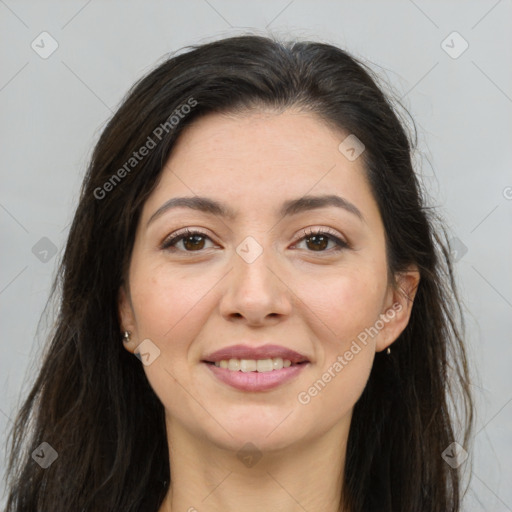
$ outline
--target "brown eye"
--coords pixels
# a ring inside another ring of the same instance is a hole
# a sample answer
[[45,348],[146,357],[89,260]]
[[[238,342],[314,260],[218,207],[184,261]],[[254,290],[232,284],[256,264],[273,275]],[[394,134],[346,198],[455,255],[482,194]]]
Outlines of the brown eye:
[[305,239],[307,245],[308,244],[313,244],[307,246],[315,251],[318,250],[322,250],[326,248],[327,248],[330,238],[323,235],[314,235]]
[[[192,231],[187,229],[185,232],[178,233],[165,240],[161,246],[161,249],[169,250],[173,251],[178,250],[182,250],[185,252],[198,252],[205,248],[206,240],[210,240],[207,235],[199,231]],[[183,243],[183,249],[177,249],[176,247],[179,242]]]
[[311,229],[308,233],[305,229],[304,232],[304,236],[298,242],[305,242],[307,248],[312,252],[331,252],[330,250],[326,250],[330,242],[332,242],[336,245],[332,248],[332,251],[337,251],[350,247],[347,243],[331,232],[327,230],[318,229],[316,230]]
[[184,247],[188,250],[202,249],[204,246],[204,239],[205,238],[200,235],[193,235],[185,237],[182,238]]

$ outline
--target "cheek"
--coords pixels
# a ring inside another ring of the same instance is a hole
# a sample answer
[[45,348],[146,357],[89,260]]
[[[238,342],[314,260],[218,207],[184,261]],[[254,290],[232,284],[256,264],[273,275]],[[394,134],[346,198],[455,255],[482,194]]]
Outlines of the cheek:
[[305,420],[311,422],[310,428],[319,433],[327,430],[340,421],[346,421],[351,411],[363,392],[368,380],[374,358],[375,353],[370,346],[361,346],[359,353],[351,355],[351,360],[348,360],[342,351],[322,369],[318,369],[318,373],[302,391],[296,396],[303,411]]
[[331,353],[345,350],[345,346],[363,330],[372,326],[379,317],[386,290],[386,274],[379,269],[362,265],[345,267],[322,276],[318,274],[309,276],[303,274],[297,285],[297,295],[303,303],[312,313],[319,330],[317,338],[324,341],[324,348],[327,353]]
[[162,264],[153,268],[149,268],[142,272],[135,271],[133,277],[133,291],[132,298],[136,312],[139,335],[143,337],[154,338],[163,344],[173,343],[173,349],[180,345],[180,340],[193,339],[195,325],[200,329],[201,302],[217,281],[206,273],[196,272],[195,277],[189,272],[183,272],[171,271],[168,265]]
[[191,358],[191,347],[212,312],[206,307],[212,290],[219,279],[204,272],[180,271],[172,268],[166,263],[155,265],[141,263],[139,267],[134,267],[131,277],[132,283],[132,300],[136,315],[138,336],[140,340],[148,338],[156,344],[160,351],[159,356],[149,365],[143,367],[150,385],[168,412],[172,410],[172,415],[178,417],[195,416],[199,413],[194,408],[194,401],[190,399],[189,391],[195,396],[197,395],[191,382],[191,369],[194,364]]
[[302,281],[302,289],[301,298],[312,312],[311,318],[321,319],[313,321],[318,330],[313,335],[318,341],[316,353],[317,360],[311,377],[298,395],[298,401],[310,417],[322,418],[321,423],[310,428],[320,431],[329,427],[347,415],[360,397],[366,385],[374,361],[376,337],[368,336],[368,331],[379,318],[385,288],[383,276],[377,277],[370,272],[347,272],[335,277],[331,276],[327,282],[316,279]]
[[332,416],[331,421],[349,411],[358,399],[367,383],[374,359],[377,336],[372,335],[371,329],[379,318],[387,285],[387,277],[384,263],[359,264],[347,266],[322,278],[317,275],[300,279],[300,290],[297,294],[312,313],[311,325],[316,325],[314,336],[319,341],[316,353],[316,367],[308,388],[302,389],[303,394],[299,398],[299,402],[303,404],[311,403],[311,410],[315,410],[324,415]]

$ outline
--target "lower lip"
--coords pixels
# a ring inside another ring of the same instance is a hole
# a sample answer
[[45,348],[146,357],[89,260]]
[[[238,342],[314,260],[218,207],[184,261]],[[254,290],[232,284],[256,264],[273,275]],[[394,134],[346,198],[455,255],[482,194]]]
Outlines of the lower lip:
[[252,372],[232,371],[225,368],[218,367],[213,364],[205,363],[212,373],[221,381],[237,389],[244,391],[263,391],[275,388],[296,377],[309,363],[304,363],[291,366],[277,370],[273,370],[269,372]]

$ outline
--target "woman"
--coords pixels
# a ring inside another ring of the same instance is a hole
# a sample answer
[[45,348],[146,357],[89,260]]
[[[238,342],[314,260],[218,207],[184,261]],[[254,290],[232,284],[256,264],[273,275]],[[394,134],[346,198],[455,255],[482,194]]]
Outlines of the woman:
[[[473,416],[458,303],[448,251],[436,231],[434,214],[427,209],[411,163],[411,144],[396,113],[366,66],[332,45],[308,42],[281,42],[249,34],[201,45],[167,60],[134,86],[101,136],[93,154],[54,289],[61,292],[59,316],[39,375],[18,416],[12,435],[8,512],[41,510],[62,511],[333,511],[460,511],[462,465],[450,463],[445,454],[455,446],[467,446]],[[461,407],[462,431],[456,431],[450,397]]]

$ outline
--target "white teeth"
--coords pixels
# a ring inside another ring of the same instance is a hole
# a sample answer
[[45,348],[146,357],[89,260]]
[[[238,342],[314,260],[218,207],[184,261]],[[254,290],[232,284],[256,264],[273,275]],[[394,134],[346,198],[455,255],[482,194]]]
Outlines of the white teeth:
[[284,366],[283,363],[283,359],[281,358],[275,358],[271,361],[273,361],[273,369],[278,370],[276,369],[280,369]]
[[289,367],[291,366],[291,361],[286,359],[278,358],[257,360],[237,359],[231,358],[233,359],[217,361],[214,363],[216,367],[226,368],[231,371],[253,372],[256,371],[262,373]]
[[[228,363],[228,369],[232,371],[236,371],[240,370],[240,360],[236,359],[230,359]],[[221,363],[223,362],[222,360]]]
[[257,360],[256,364],[256,368],[258,372],[268,372],[273,370],[273,363],[272,359],[265,359],[263,360]]
[[253,372],[257,370],[257,361],[255,360],[249,360],[243,359],[241,360],[240,361],[240,370],[243,372]]

